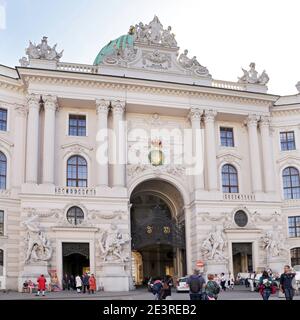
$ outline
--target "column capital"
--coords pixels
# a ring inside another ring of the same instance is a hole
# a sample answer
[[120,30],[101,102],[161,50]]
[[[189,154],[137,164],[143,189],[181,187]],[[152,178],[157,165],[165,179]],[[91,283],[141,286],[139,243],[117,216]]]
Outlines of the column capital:
[[41,96],[37,94],[28,94],[26,98],[28,107],[31,108],[35,108],[39,109],[40,108],[40,104]]
[[207,109],[209,110],[204,110],[204,122],[209,122],[214,121],[217,114],[217,111],[212,109]]
[[96,102],[96,112],[97,116],[99,114],[108,114],[109,106],[110,106],[110,102],[109,100],[101,99],[96,99],[95,104]]
[[49,95],[45,95],[44,97],[43,95],[44,107],[44,108],[49,110],[56,111],[58,109],[58,105],[57,98],[56,96]]
[[123,101],[118,100],[116,101],[112,101],[111,103],[113,114],[123,114],[125,110],[125,102]]
[[203,113],[203,110],[199,108],[195,107],[192,107],[190,110],[188,117],[191,121],[200,121]]
[[245,119],[245,123],[248,125],[246,126],[257,126],[258,120],[259,120],[259,116],[255,114],[249,114],[246,120]]
[[14,110],[16,111],[17,115],[19,115],[21,117],[26,117],[28,113],[28,107],[26,105],[16,104],[14,106]]
[[260,122],[260,126],[263,127],[269,127],[271,122],[271,117],[267,115],[265,116],[261,116]]

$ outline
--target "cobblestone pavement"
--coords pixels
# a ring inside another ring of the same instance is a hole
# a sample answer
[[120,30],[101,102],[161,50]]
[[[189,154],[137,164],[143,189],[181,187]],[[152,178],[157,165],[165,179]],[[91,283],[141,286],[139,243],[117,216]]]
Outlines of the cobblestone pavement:
[[[41,300],[39,299],[48,300],[90,300],[88,299],[95,300],[153,300],[154,296],[145,289],[139,289],[129,292],[116,292],[112,293],[106,292],[98,292],[93,295],[85,294],[79,294],[73,291],[66,291],[53,293],[47,293],[45,297],[37,297],[33,294],[25,293],[10,292],[6,293],[0,293],[0,300],[26,300],[30,299]],[[222,292],[219,295],[219,300],[262,300],[261,296],[256,292],[251,292],[244,287],[236,286],[234,290],[230,291]],[[189,296],[188,293],[176,293],[174,290],[171,297],[168,297],[168,300],[189,300]],[[284,300],[284,298],[278,298],[278,294],[276,294],[271,296],[270,300]],[[300,295],[296,295],[294,300],[300,300]]]

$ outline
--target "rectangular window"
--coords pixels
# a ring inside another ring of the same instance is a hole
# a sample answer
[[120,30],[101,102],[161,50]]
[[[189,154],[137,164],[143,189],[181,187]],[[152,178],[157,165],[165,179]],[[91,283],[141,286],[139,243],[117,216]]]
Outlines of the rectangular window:
[[7,131],[7,110],[1,108],[0,111],[0,130],[3,131]]
[[0,236],[3,236],[4,234],[4,211],[0,211]]
[[281,151],[295,150],[296,149],[295,144],[295,140],[294,131],[289,131],[291,132],[281,132],[280,135]]
[[234,141],[233,132],[233,128],[221,127],[220,130],[220,134],[221,146],[230,147],[234,147]]
[[82,115],[69,115],[69,135],[72,136],[86,136],[86,116]]
[[289,217],[288,219],[289,237],[300,237],[300,216],[292,216],[294,217]]

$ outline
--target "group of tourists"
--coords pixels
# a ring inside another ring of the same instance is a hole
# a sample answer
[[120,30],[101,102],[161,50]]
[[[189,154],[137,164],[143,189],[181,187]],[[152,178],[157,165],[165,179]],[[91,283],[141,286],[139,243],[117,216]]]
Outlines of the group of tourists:
[[63,290],[75,290],[79,293],[83,293],[84,294],[88,292],[90,295],[90,293],[94,294],[96,290],[96,278],[95,278],[94,274],[89,275],[88,273],[84,273],[84,274],[80,276],[79,273],[75,278],[73,275],[69,275],[66,273],[63,278]]
[[[217,300],[219,294],[221,290],[226,291],[226,288],[230,287],[234,288],[231,284],[235,280],[231,277],[227,278],[223,272],[219,278],[212,274],[208,274],[207,279],[208,279],[207,283],[205,280],[196,268],[193,275],[190,276],[187,281],[189,288],[190,300]],[[271,294],[277,293],[278,288],[285,296],[286,300],[293,300],[295,293],[295,279],[296,273],[292,270],[290,266],[286,265],[284,268],[284,271],[279,278],[279,284],[277,285],[271,272],[271,270],[267,270],[263,271],[262,275],[259,279],[258,286],[258,290],[264,300],[269,300]]]
[[[284,271],[281,275],[279,279],[279,289],[285,296],[286,300],[293,300],[295,293],[295,284],[294,284],[296,273],[294,272],[293,271],[289,265],[284,266]],[[277,286],[273,279],[272,274],[266,270],[265,270],[259,280],[259,291],[262,296],[263,300],[269,300],[269,298],[271,294],[275,294],[277,291]]]

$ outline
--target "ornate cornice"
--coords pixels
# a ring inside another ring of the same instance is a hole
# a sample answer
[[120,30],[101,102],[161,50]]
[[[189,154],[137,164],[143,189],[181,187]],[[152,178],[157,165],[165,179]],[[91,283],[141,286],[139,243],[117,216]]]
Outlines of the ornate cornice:
[[[122,81],[127,80],[132,83],[132,79],[121,79],[119,83],[117,82],[109,82],[102,79],[71,79],[46,76],[30,76],[28,75],[23,77],[25,83],[27,84],[31,81],[36,81],[40,83],[46,83],[60,85],[87,86],[85,87],[121,90],[125,90],[129,92],[142,92],[154,94],[163,94],[177,96],[187,96],[189,97],[206,99],[216,101],[222,101],[240,103],[246,103],[251,105],[255,105],[269,107],[273,105],[273,101],[260,98],[243,97],[237,94],[245,94],[245,92],[229,92],[225,94],[224,92],[202,92],[197,90],[203,90],[203,88],[192,87],[190,88],[172,88],[177,84],[169,84],[173,87],[165,87],[164,83],[160,85],[160,81],[157,81],[157,85],[139,83],[133,84],[120,82]],[[207,90],[212,90],[216,91],[221,89],[211,87],[207,87]],[[140,80],[144,82],[148,80]]]

